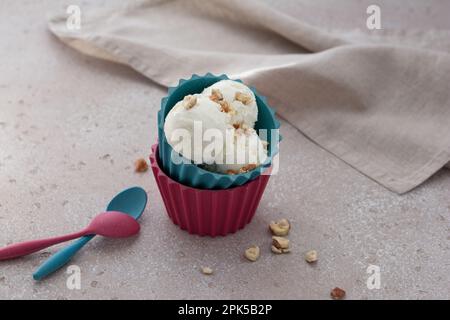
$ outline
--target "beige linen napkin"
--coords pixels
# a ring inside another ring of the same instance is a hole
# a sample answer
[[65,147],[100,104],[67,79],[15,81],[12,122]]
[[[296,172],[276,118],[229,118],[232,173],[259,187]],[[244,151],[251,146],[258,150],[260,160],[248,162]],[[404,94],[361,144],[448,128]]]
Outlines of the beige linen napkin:
[[175,85],[179,79],[209,72],[240,78],[267,96],[279,115],[312,140],[356,169],[396,193],[404,193],[419,185],[450,161],[450,37],[427,37],[427,33],[413,34],[403,33],[372,36],[360,32],[338,33],[328,32],[303,22],[293,15],[275,9],[258,1],[246,0],[183,0],[163,1],[142,1],[141,3],[107,12],[88,12],[84,14],[80,30],[69,30],[66,25],[67,14],[63,14],[52,18],[49,23],[50,30],[67,44],[86,54],[129,65],[139,72],[163,85]]

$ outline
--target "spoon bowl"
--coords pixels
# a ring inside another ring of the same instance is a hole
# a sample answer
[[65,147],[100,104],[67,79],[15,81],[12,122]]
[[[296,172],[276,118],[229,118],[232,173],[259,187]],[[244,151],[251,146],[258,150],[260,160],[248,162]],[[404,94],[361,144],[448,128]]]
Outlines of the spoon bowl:
[[116,195],[110,202],[107,207],[107,211],[118,211],[126,213],[131,216],[136,220],[140,218],[146,206],[147,200],[147,194],[142,188],[138,187],[132,187],[121,192]]
[[105,212],[98,215],[94,218],[85,231],[86,234],[93,234],[100,235],[105,237],[114,238],[123,238],[130,237],[137,234],[140,229],[140,225],[134,218],[127,214],[121,212],[115,211]]

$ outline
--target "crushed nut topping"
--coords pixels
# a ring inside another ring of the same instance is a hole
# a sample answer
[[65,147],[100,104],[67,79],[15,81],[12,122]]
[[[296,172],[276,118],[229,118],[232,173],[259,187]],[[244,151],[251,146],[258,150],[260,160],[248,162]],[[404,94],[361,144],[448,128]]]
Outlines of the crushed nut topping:
[[213,269],[209,267],[202,267],[201,269],[202,273],[206,275],[210,275],[213,274]]
[[287,236],[290,230],[290,222],[286,219],[280,219],[280,220],[276,222],[272,221],[270,222],[269,227],[273,235],[280,236]]
[[135,161],[135,172],[146,172],[148,169],[148,165],[145,159],[141,158]]
[[346,292],[342,289],[338,287],[335,287],[335,288],[331,290],[330,295],[332,299],[339,300],[344,298],[346,294]]
[[211,100],[215,102],[220,102],[218,101],[223,100],[223,96],[221,92],[219,91],[221,90],[216,89],[212,89],[212,91],[210,97],[209,96],[210,100]]
[[197,103],[197,97],[196,97],[192,95],[188,95],[184,97],[183,102],[184,107],[188,110],[194,107]]
[[244,254],[247,259],[253,262],[257,260],[259,260],[258,259],[260,255],[260,248],[257,246],[252,246],[247,249],[246,249]]
[[315,250],[309,250],[305,255],[305,260],[309,263],[313,263],[317,261],[318,259],[317,251]]
[[247,105],[251,103],[252,101],[252,97],[250,95],[240,92],[236,92],[235,96],[235,100],[242,102],[245,105]]
[[255,164],[249,164],[245,166],[241,168],[240,167],[239,173],[245,173],[250,171],[256,168],[258,166]]
[[223,112],[228,113],[232,115],[236,114],[236,112],[232,106],[226,101],[225,100],[221,100],[217,102],[220,104],[221,108],[221,112]]
[[242,122],[237,122],[239,123],[234,123],[233,126],[236,130],[240,130],[235,132],[237,133],[235,134],[240,134],[242,133],[249,134],[253,132],[254,130],[254,129],[249,127],[249,126]]
[[290,252],[289,244],[289,240],[285,238],[276,236],[273,236],[272,239],[272,251],[275,253],[286,253]]

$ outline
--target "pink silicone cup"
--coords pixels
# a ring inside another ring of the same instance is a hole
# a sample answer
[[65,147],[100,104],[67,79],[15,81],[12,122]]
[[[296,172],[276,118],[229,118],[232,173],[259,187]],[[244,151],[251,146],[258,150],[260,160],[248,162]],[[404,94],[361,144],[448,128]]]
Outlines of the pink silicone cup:
[[241,186],[222,190],[216,190],[198,189],[186,186],[173,180],[162,171],[158,159],[158,144],[152,145],[152,153],[150,156],[151,167],[169,217],[176,225],[192,234],[215,237],[220,235],[224,236],[228,234],[233,233],[245,227],[252,219],[256,211],[269,179],[271,175],[261,175],[257,178]]

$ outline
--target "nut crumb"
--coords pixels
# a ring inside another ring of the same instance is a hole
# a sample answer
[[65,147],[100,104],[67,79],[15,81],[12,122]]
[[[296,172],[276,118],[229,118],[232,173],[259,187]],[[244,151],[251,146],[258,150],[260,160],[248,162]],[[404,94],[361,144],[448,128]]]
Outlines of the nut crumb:
[[271,245],[271,251],[274,253],[279,254],[283,253],[281,252],[283,251],[277,248],[273,245]]
[[145,159],[144,158],[140,158],[135,161],[135,172],[146,172],[148,169],[148,165]]
[[342,289],[338,287],[335,287],[335,288],[331,290],[330,295],[332,299],[339,300],[344,298],[346,294],[346,292]]
[[289,240],[285,238],[276,236],[272,236],[272,252],[281,254],[282,253],[286,253],[290,252],[289,244]]
[[315,250],[309,250],[305,255],[305,260],[309,263],[313,263],[317,261],[318,259],[317,251]]
[[276,236],[272,236],[273,244],[276,247],[280,249],[285,249],[289,248],[289,240],[283,237]]
[[212,89],[211,94],[209,97],[210,99],[211,100],[215,102],[220,102],[218,101],[223,100],[223,96],[221,92],[219,91],[221,90],[216,89]]
[[271,247],[271,251],[274,253],[278,254],[282,254],[283,252],[283,250],[281,249],[276,248],[273,244]]
[[202,267],[201,269],[202,273],[206,275],[210,275],[213,274],[213,269],[209,267]]
[[223,100],[218,101],[218,102],[221,107],[221,112],[230,113],[228,114],[234,115],[236,113],[234,109],[230,105],[227,101]]
[[197,103],[197,97],[196,97],[192,95],[188,95],[184,97],[183,102],[184,107],[188,110],[194,107]]
[[273,244],[271,247],[271,251],[276,254],[290,253],[288,252],[292,251],[288,248],[286,249],[280,249],[276,247]]
[[242,102],[245,105],[247,105],[251,103],[252,101],[252,97],[250,95],[240,92],[236,92],[235,96],[235,100]]
[[259,260],[258,259],[260,255],[260,248],[257,246],[252,246],[245,250],[245,254],[244,254],[247,259],[253,262],[257,260]]
[[291,227],[290,223],[288,220],[283,218],[276,222],[272,221],[270,222],[269,227],[273,235],[280,236],[284,236],[288,235],[289,232]]

